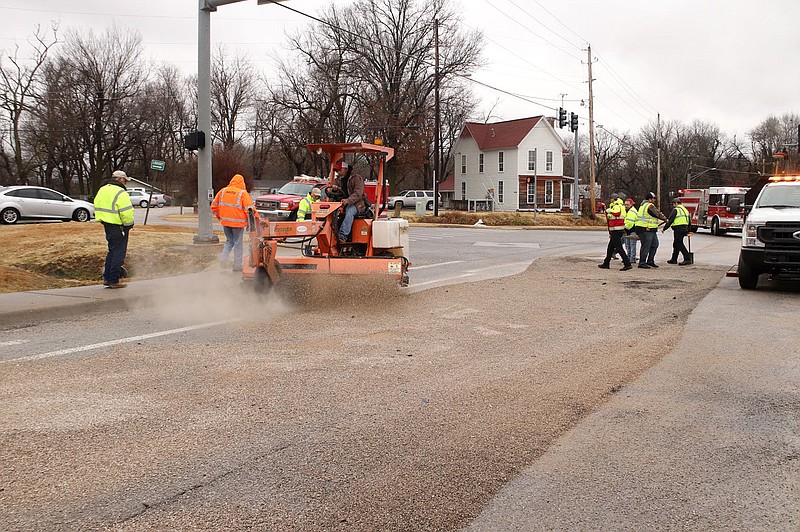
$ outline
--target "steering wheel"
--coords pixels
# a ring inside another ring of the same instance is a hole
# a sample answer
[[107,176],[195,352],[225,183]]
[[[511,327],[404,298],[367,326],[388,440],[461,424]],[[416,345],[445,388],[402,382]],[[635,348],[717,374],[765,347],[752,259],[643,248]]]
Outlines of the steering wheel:
[[323,188],[326,198],[331,201],[340,201],[344,199],[345,195],[343,191],[337,187],[336,188],[332,185],[327,185]]

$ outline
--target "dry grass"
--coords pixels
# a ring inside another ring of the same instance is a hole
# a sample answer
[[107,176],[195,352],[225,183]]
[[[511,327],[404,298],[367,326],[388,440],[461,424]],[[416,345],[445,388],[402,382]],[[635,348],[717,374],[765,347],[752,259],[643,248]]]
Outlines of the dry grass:
[[[0,293],[4,293],[98,284],[102,281],[102,270],[107,250],[103,229],[99,224],[68,222],[64,223],[25,224],[0,227]],[[204,270],[215,264],[220,245],[194,245],[192,241],[195,230],[189,227],[145,226],[137,225],[132,232],[129,244],[126,266],[132,279],[153,278]]]

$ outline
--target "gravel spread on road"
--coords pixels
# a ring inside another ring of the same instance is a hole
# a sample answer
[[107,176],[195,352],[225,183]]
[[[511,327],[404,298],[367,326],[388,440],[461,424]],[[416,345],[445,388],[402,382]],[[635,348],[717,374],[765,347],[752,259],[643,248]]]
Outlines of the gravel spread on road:
[[187,334],[176,348],[157,342],[41,361],[0,365],[0,529],[47,530],[458,530],[470,522],[505,483],[534,461],[559,437],[672,350],[691,311],[725,273],[721,270],[696,265],[624,272],[598,269],[595,261],[574,257],[536,260],[522,275],[378,298],[367,291],[359,297],[315,297],[298,309],[265,305],[263,318],[222,329],[212,342],[195,343]]

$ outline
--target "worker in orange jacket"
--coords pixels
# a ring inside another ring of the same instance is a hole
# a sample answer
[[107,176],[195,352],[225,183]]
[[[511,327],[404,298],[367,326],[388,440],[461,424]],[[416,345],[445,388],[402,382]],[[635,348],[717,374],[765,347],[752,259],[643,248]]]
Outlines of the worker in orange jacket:
[[243,264],[243,239],[244,229],[248,224],[247,218],[249,209],[253,209],[253,202],[247,191],[243,175],[235,174],[227,186],[221,189],[216,195],[211,205],[211,210],[223,227],[226,240],[219,260],[221,268],[226,268],[231,251],[233,252],[233,272],[241,272]]

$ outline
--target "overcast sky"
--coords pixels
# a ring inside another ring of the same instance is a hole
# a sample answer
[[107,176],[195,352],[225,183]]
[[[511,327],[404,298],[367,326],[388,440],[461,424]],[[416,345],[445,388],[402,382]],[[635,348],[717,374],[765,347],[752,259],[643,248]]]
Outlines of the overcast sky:
[[[620,131],[637,131],[660,113],[662,120],[677,120],[687,123],[697,119],[716,124],[727,134],[741,136],[772,114],[800,113],[800,35],[796,34],[800,14],[800,0],[463,0],[456,2],[466,28],[482,30],[486,40],[483,66],[471,79],[504,91],[495,91],[475,83],[473,88],[482,101],[481,112],[501,121],[544,114],[552,117],[564,97],[564,107],[581,115],[581,132],[587,131],[588,105],[587,43],[592,47],[595,123]],[[17,42],[23,45],[37,23],[48,28],[51,20],[59,21],[62,38],[67,29],[102,31],[112,24],[140,32],[148,59],[172,63],[188,73],[196,73],[198,0],[0,0],[0,46],[7,56]],[[305,28],[313,21],[278,5],[258,6],[254,0],[221,6],[212,16],[212,45],[225,44],[231,51],[242,50],[260,68],[269,72],[273,65],[270,55],[285,48],[285,33]],[[290,0],[283,5],[314,16],[331,0]],[[522,95],[522,100],[506,93]]]

